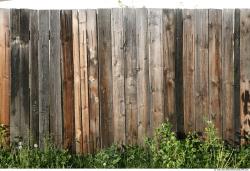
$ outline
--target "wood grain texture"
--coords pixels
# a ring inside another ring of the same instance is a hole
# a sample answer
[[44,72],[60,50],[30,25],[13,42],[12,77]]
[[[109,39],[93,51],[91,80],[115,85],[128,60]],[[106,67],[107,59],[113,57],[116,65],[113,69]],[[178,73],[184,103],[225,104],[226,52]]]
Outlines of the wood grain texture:
[[38,65],[39,87],[39,138],[39,147],[44,148],[45,139],[49,136],[49,131],[50,111],[50,101],[49,103],[50,95],[50,90],[47,88],[50,86],[49,73],[49,25],[50,21],[49,16],[49,11],[47,10],[40,10],[39,13],[39,36],[38,57]]
[[151,107],[150,112],[151,110],[151,121],[152,131],[154,131],[164,120],[164,107],[163,86],[163,52],[162,31],[162,10],[160,9],[149,9],[148,12],[148,25],[149,57],[149,79],[150,89]]
[[114,142],[118,144],[125,144],[126,137],[125,136],[125,132],[126,128],[125,123],[126,118],[125,109],[125,89],[124,84],[125,86],[124,69],[124,50],[125,42],[123,38],[123,26],[122,22],[123,14],[123,10],[121,9],[112,9],[111,15],[111,19],[112,41],[112,65],[113,91],[112,89],[113,95],[113,109],[114,137]]
[[63,120],[62,101],[62,92],[61,59],[61,55],[60,26],[60,11],[58,10],[51,10],[50,13],[50,21],[49,19],[50,25],[50,49],[49,72],[50,98],[49,96],[50,102],[50,133],[52,137],[54,143],[57,147],[61,147],[63,142],[63,125],[62,118]]
[[213,122],[218,130],[218,134],[221,138],[222,136],[222,126],[221,99],[222,101],[221,96],[222,95],[221,88],[221,70],[222,66],[221,63],[222,59],[221,52],[221,46],[222,42],[221,38],[222,16],[222,11],[220,10],[211,10],[213,9],[209,10],[209,120],[213,121]]
[[101,144],[102,149],[111,145],[113,141],[113,124],[112,101],[112,59],[111,36],[111,10],[109,9],[98,9],[97,21],[98,23],[98,47],[99,81],[99,87],[100,119],[100,128]]
[[87,34],[86,36],[87,30],[87,20],[86,11],[84,10],[79,10],[79,32],[80,52],[80,72],[81,92],[81,104],[82,108],[81,109],[82,117],[81,122],[82,120],[82,124],[83,152],[85,153],[89,152],[89,120],[90,116],[89,111],[89,106],[88,81],[88,70],[87,65],[88,67],[87,54]]
[[10,117],[10,138],[11,142],[15,141],[15,138],[20,135],[21,130],[20,127],[21,114],[20,113],[20,62],[20,10],[14,9],[12,9],[10,14],[11,16],[11,44],[11,96]]
[[74,150],[74,146],[75,142],[74,137],[74,105],[74,80],[73,59],[73,49],[72,28],[72,11],[70,10],[65,10],[60,12],[61,28],[61,36],[63,67],[63,111],[64,115],[63,119],[64,127],[63,131],[64,133],[64,147],[67,148],[72,151]]
[[148,31],[148,13],[147,9],[139,9],[137,10],[136,11],[136,43],[137,51],[136,49],[137,55],[137,71],[138,69],[137,76],[137,92],[138,124],[138,143],[143,143],[145,139],[148,135],[150,123],[149,124],[150,119],[149,114],[150,114],[149,105],[149,93],[150,87],[148,83],[149,81],[149,68],[148,47],[147,37]]
[[79,27],[78,14],[78,10],[73,10],[72,13],[72,21],[73,41],[73,52],[74,72],[74,107],[75,127],[75,138],[76,142],[75,143],[76,153],[81,153],[82,151],[82,131],[81,112],[81,96],[80,73],[80,59],[79,52],[80,54],[79,46],[80,48],[79,41]]
[[175,49],[176,42],[176,38],[175,40],[176,32],[175,34],[176,28],[176,11],[173,9],[164,9],[163,12],[162,20],[162,24],[163,30],[162,29],[163,49],[163,57],[164,81],[164,88],[163,86],[164,94],[164,110],[165,120],[167,120],[171,123],[173,127],[173,131],[177,131],[177,119],[175,107],[175,55],[176,47]]
[[135,10],[133,9],[124,9],[123,12],[123,39],[124,43],[123,50],[124,54],[125,80],[125,98],[126,120],[126,143],[131,144],[135,144],[137,143],[138,133],[138,117],[137,112],[138,114],[137,101],[137,89],[136,85],[137,77],[137,69],[136,42],[136,21]]
[[88,45],[87,43],[88,63],[88,67],[89,73],[88,71],[89,91],[89,100],[90,122],[90,152],[96,152],[100,147],[100,133],[99,122],[100,124],[99,117],[99,90],[98,79],[99,75],[98,70],[97,46],[97,29],[96,14],[96,10],[87,10],[87,39]]
[[233,96],[234,75],[234,48],[233,44],[234,24],[234,10],[229,10],[224,9],[222,15],[222,68],[222,104],[223,124],[222,122],[223,128],[223,138],[225,138],[229,141],[232,141],[234,133],[233,128],[234,124],[233,123],[233,100],[234,94]]
[[38,89],[39,85],[38,64],[38,41],[39,37],[38,24],[38,11],[36,10],[31,10],[30,13],[30,52],[29,56],[30,60],[30,129],[31,143],[35,144],[39,144],[39,131],[38,127],[39,123],[39,91]]
[[185,9],[184,11],[183,9],[183,92],[184,114],[184,129],[186,134],[190,131],[194,131],[195,129],[195,91],[194,83],[195,57],[195,12],[192,10]]
[[10,110],[10,49],[9,34],[10,24],[9,20],[10,16],[10,10],[6,9],[0,9],[0,123],[9,126],[9,122],[10,113],[9,108]]

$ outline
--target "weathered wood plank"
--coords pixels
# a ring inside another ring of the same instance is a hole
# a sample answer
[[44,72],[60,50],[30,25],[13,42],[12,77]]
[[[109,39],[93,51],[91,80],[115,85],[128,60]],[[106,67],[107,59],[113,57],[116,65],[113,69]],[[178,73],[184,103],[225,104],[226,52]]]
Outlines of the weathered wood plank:
[[50,65],[49,71],[50,93],[50,133],[53,139],[54,144],[58,146],[56,147],[61,147],[63,142],[63,125],[62,118],[63,120],[62,101],[62,90],[61,61],[61,51],[60,30],[60,11],[58,10],[51,10],[50,13],[50,56],[49,67]]
[[10,121],[10,139],[12,143],[18,135],[19,137],[20,135],[21,130],[20,127],[21,116],[20,111],[20,63],[20,10],[16,9],[12,9],[11,11],[11,15],[10,19],[11,23],[11,100]]
[[208,53],[208,10],[200,10],[195,10],[196,14],[195,26],[196,32],[195,53],[195,107],[195,113],[196,121],[195,125],[196,131],[201,132],[203,132],[205,127],[206,127],[206,122],[209,118],[208,113],[209,106],[208,85],[208,66],[209,62]]
[[136,22],[135,9],[130,9],[126,8],[128,9],[123,9],[123,37],[124,45],[123,49],[124,54],[125,80],[125,93],[126,123],[126,143],[129,144],[135,144],[137,143],[138,131],[137,122],[138,124],[137,105],[137,89],[136,85],[137,75],[137,69],[136,42]]
[[164,107],[163,86],[163,53],[162,32],[162,10],[160,9],[149,9],[148,12],[148,22],[149,54],[149,79],[150,89],[151,107],[150,112],[151,110],[151,121],[152,131],[154,131],[164,120]]
[[87,42],[88,64],[89,76],[88,74],[89,88],[89,100],[90,120],[90,152],[94,152],[99,149],[100,145],[100,141],[99,120],[99,96],[98,73],[98,68],[97,47],[97,29],[96,14],[96,10],[87,10]]
[[148,13],[147,9],[142,8],[144,9],[140,9],[136,10],[136,43],[137,51],[136,49],[137,55],[137,67],[138,71],[137,76],[137,94],[138,122],[138,143],[143,143],[145,139],[146,136],[148,136],[149,128],[149,113],[150,115],[149,106],[149,88],[150,88],[148,83],[149,81],[149,68],[148,47],[147,37],[148,29]]
[[112,60],[111,37],[111,10],[109,9],[98,9],[97,21],[98,23],[98,46],[99,80],[99,86],[100,116],[100,127],[101,143],[101,147],[104,148],[110,146],[113,142],[113,124],[112,101]]
[[222,101],[221,96],[222,95],[221,88],[221,72],[222,68],[221,63],[222,59],[221,52],[221,46],[222,42],[221,38],[222,32],[221,34],[222,20],[222,11],[220,10],[211,9],[210,11],[209,9],[209,120],[213,121],[213,122],[218,130],[218,134],[221,138],[222,136],[222,126],[221,99]]
[[49,102],[50,95],[50,91],[48,88],[50,84],[49,83],[49,20],[49,11],[47,10],[40,10],[39,13],[39,36],[38,57],[38,65],[39,89],[39,141],[39,146],[44,149],[45,138],[49,136],[49,129],[50,109],[50,100]]
[[34,144],[39,144],[39,127],[38,129],[39,121],[39,91],[38,89],[39,85],[38,64],[38,40],[39,36],[38,25],[38,12],[37,10],[34,10],[30,11],[30,58],[30,108],[30,129],[31,143]]
[[[249,59],[250,48],[248,47],[250,42],[250,31],[249,33],[250,27],[250,10],[246,9],[242,9],[240,12],[240,96],[241,100],[240,98],[241,105],[240,103],[241,130],[241,134],[243,137],[250,134],[250,124],[249,126],[250,120],[250,113],[249,109],[250,95],[249,97],[250,87],[249,85],[250,81],[250,72],[249,68],[250,64],[250,57]],[[245,143],[247,141],[243,138],[242,137],[241,142],[241,143]],[[231,55],[231,53],[227,55]],[[228,122],[230,121],[229,119]]]
[[87,37],[86,33],[87,25],[86,26],[87,20],[86,11],[84,10],[80,10],[79,13],[79,32],[80,52],[80,74],[81,94],[81,103],[82,109],[81,107],[82,119],[82,124],[83,152],[85,153],[89,152],[89,104],[88,98],[89,100],[88,89],[88,70],[87,65],[88,67],[87,54]]
[[125,112],[125,90],[124,86],[125,82],[124,73],[124,59],[123,55],[125,42],[124,43],[123,36],[123,23],[122,25],[123,10],[121,9],[112,9],[111,18],[112,41],[112,67],[113,89],[113,103],[114,135],[114,142],[118,144],[124,144],[126,139],[125,134],[125,121],[126,117]]
[[79,35],[78,14],[78,10],[73,10],[72,13],[72,21],[73,41],[73,52],[74,72],[74,105],[75,129],[75,138],[76,142],[75,146],[77,154],[82,152],[82,132],[81,111],[81,102],[80,75],[80,63],[79,52],[80,54],[79,47]]
[[233,128],[234,124],[233,123],[233,96],[234,74],[234,48],[233,44],[234,22],[234,10],[226,9],[224,9],[222,13],[222,106],[223,124],[222,122],[223,128],[223,138],[224,138],[229,141],[232,141],[234,133]]
[[73,50],[72,29],[72,11],[70,10],[65,10],[60,12],[61,22],[61,37],[63,61],[63,107],[64,119],[63,117],[64,125],[64,147],[70,149],[70,150],[74,150],[74,80],[73,59]]
[[10,114],[9,110],[10,106],[10,59],[10,53],[9,32],[10,22],[9,24],[10,11],[7,9],[0,9],[0,123],[9,126],[9,120]]
[[167,120],[171,123],[173,127],[173,131],[177,131],[177,118],[175,108],[175,50],[176,50],[175,46],[176,44],[175,40],[176,32],[175,34],[176,28],[176,11],[173,9],[164,9],[163,12],[162,21],[163,33],[162,31],[163,43],[163,62],[164,76],[163,74],[164,86],[163,88],[164,92],[164,110],[165,120]]
[[195,104],[194,97],[195,99],[194,86],[194,75],[195,65],[194,67],[195,61],[195,46],[194,48],[195,40],[195,12],[192,10],[185,9],[184,11],[183,9],[183,84],[184,114],[184,129],[187,134],[190,131],[194,131],[195,129]]

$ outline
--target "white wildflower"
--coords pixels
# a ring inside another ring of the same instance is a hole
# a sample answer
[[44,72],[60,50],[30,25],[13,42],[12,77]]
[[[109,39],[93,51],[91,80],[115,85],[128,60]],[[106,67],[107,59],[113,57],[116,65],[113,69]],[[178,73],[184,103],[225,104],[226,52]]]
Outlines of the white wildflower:
[[22,142],[21,141],[17,143],[19,144],[17,145],[22,146]]
[[19,144],[18,149],[21,150],[22,148],[21,144],[20,146]]
[[104,168],[106,165],[106,163],[103,163]]
[[36,144],[34,144],[34,148],[38,148],[38,145]]

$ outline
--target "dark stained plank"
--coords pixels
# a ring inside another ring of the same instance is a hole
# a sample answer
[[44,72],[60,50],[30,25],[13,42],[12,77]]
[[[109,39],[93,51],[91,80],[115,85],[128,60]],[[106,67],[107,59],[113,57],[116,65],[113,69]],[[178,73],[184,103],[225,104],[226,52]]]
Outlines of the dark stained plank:
[[137,143],[138,131],[137,122],[138,124],[138,117],[137,112],[138,114],[137,101],[137,89],[136,85],[137,77],[137,66],[136,45],[136,22],[135,9],[130,9],[126,8],[128,9],[123,9],[123,37],[124,47],[123,45],[125,72],[125,95],[126,103],[125,101],[126,115],[126,143],[129,144],[135,144]]
[[74,80],[73,59],[73,50],[72,29],[72,11],[70,10],[63,10],[65,11],[61,11],[60,15],[61,25],[61,42],[62,46],[63,66],[63,98],[63,111],[64,115],[63,120],[64,126],[63,130],[64,134],[63,140],[64,138],[64,147],[69,149],[70,150],[74,150],[74,96]]
[[111,10],[109,9],[98,9],[97,21],[98,23],[98,46],[99,80],[99,87],[100,119],[100,128],[101,144],[102,149],[111,145],[113,141],[113,124],[112,101],[112,62],[111,35]]
[[123,10],[121,9],[112,9],[111,14],[111,19],[112,41],[112,73],[113,91],[112,89],[113,95],[113,116],[114,122],[113,120],[114,126],[114,143],[120,144],[124,144],[126,139],[125,134],[125,128],[126,130],[125,122],[126,118],[125,111],[125,90],[124,86],[125,82],[124,73],[124,57],[123,57],[125,41],[123,39],[123,23],[122,25]]
[[177,131],[177,118],[175,108],[175,55],[175,50],[176,50],[175,46],[176,44],[175,40],[176,32],[175,34],[176,28],[176,11],[173,9],[164,9],[163,12],[162,21],[163,33],[162,31],[163,47],[163,58],[164,76],[163,74],[164,80],[164,110],[165,120],[167,120],[171,123],[173,127],[173,131]]
[[30,61],[31,65],[30,66],[30,129],[31,143],[35,144],[39,144],[39,126],[38,128],[39,122],[39,92],[38,87],[39,83],[38,66],[38,38],[39,34],[38,29],[38,11],[36,10],[31,10],[30,13]]
[[81,99],[81,106],[82,120],[81,118],[82,124],[82,139],[83,145],[82,150],[83,148],[83,153],[88,153],[89,151],[89,116],[89,104],[88,85],[88,70],[87,65],[88,67],[87,54],[87,40],[86,31],[87,27],[86,23],[87,23],[86,11],[84,10],[79,10],[79,30],[80,58],[80,71]]
[[87,10],[87,39],[88,45],[87,43],[88,63],[88,67],[89,73],[88,71],[89,91],[89,100],[90,122],[90,152],[96,152],[100,147],[100,134],[99,127],[100,123],[99,116],[99,94],[98,75],[99,77],[98,68],[97,47],[97,27],[96,14],[96,10]]
[[10,15],[11,27],[10,32],[11,30],[11,96],[10,117],[10,138],[11,142],[15,141],[15,138],[20,135],[21,130],[20,127],[21,116],[20,111],[20,60],[20,10],[16,9],[12,9]]
[[81,95],[80,69],[80,63],[79,52],[80,54],[79,46],[80,48],[79,41],[79,27],[78,22],[79,24],[78,17],[78,10],[73,10],[72,13],[72,21],[73,41],[73,52],[74,72],[74,110],[75,116],[74,114],[75,120],[75,138],[76,142],[75,147],[76,153],[81,153],[82,151],[82,132],[81,109]]
[[49,64],[50,68],[49,69],[50,97],[50,133],[53,139],[54,144],[58,146],[56,147],[61,147],[63,142],[63,123],[62,118],[63,120],[62,101],[62,85],[61,64],[61,51],[60,30],[60,11],[58,10],[51,10],[50,13],[50,59]]
[[9,20],[10,14],[10,10],[6,9],[0,9],[0,124],[3,124],[9,126],[10,122],[9,120],[10,114],[9,107],[10,109],[10,49],[9,34],[10,24]]
[[149,81],[149,68],[148,47],[147,37],[148,27],[148,13],[147,9],[143,8],[141,9],[137,9],[136,12],[136,44],[137,50],[136,48],[137,56],[137,71],[138,69],[137,76],[137,93],[138,123],[138,143],[139,143],[143,144],[145,139],[148,135],[149,131],[149,113],[150,115],[149,106],[149,88],[150,88],[148,83]]
[[234,22],[234,143],[238,145],[239,145],[240,141],[240,124],[241,126],[240,119],[240,108],[241,100],[239,100],[241,95],[240,94],[240,9],[235,9]]
[[155,129],[159,127],[160,125],[164,120],[164,106],[163,85],[163,52],[162,31],[162,10],[160,9],[149,9],[148,12],[148,26],[149,60],[149,77],[150,91],[151,105],[150,103],[151,123],[152,133],[153,133]]
[[222,122],[223,128],[223,138],[231,142],[233,139],[234,134],[233,127],[234,126],[233,121],[233,100],[234,94],[233,96],[234,75],[234,55],[233,36],[234,30],[234,10],[230,9],[224,9],[222,13],[222,106],[223,124]]
[[196,20],[195,27],[196,31],[195,54],[195,110],[196,124],[195,122],[196,131],[201,132],[203,132],[205,127],[206,127],[206,122],[209,118],[209,114],[208,111],[209,107],[208,80],[208,68],[209,64],[208,51],[208,10],[204,10],[200,9],[195,11],[196,13]]
[[195,89],[194,75],[195,65],[194,67],[195,61],[195,24],[194,26],[195,20],[195,12],[192,10],[187,9],[183,10],[183,93],[184,115],[184,129],[186,134],[190,131],[194,131],[195,129],[195,102],[194,100],[195,96],[195,92],[194,87]]
[[[250,10],[248,9],[241,9],[240,14],[240,103],[240,108],[241,132],[241,136],[245,137],[243,136],[249,135],[250,131],[250,124],[249,126],[250,120],[250,116],[249,105],[250,99],[249,94],[250,88],[249,84],[250,80],[250,72],[249,68],[250,64],[250,60],[249,56],[250,50],[249,46],[250,40],[250,31],[249,33],[250,27]],[[242,138],[240,143],[246,143],[246,139]],[[230,54],[227,55],[231,55],[231,52]],[[230,121],[229,119],[228,122]]]
[[49,130],[50,108],[50,104],[49,97],[50,99],[49,81],[49,20],[49,11],[47,10],[40,10],[39,13],[39,36],[38,57],[38,66],[39,88],[39,146],[44,149],[45,138],[49,136]]
[[222,136],[222,126],[221,99],[222,94],[221,89],[221,72],[222,68],[221,63],[222,59],[221,52],[221,45],[222,41],[221,39],[222,15],[222,11],[220,10],[211,9],[210,11],[209,9],[209,115],[209,120],[213,121],[213,122],[218,130],[218,134],[221,138]]

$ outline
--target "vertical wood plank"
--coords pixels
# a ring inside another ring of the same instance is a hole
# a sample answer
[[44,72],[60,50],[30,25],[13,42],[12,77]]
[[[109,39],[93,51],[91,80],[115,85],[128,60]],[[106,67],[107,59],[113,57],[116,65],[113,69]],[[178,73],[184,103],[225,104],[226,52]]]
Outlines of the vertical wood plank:
[[173,131],[177,131],[177,118],[175,108],[175,55],[175,44],[176,39],[175,41],[176,32],[175,34],[176,28],[176,11],[173,9],[164,9],[163,12],[162,21],[163,33],[162,31],[163,43],[163,54],[164,84],[164,110],[165,120],[167,120],[171,123],[173,127]]
[[10,110],[10,76],[10,50],[9,33],[10,25],[9,21],[10,15],[10,10],[6,9],[0,9],[0,123],[9,126],[9,121],[10,113],[9,108]]
[[233,96],[234,74],[234,47],[233,43],[234,37],[233,38],[234,30],[234,10],[226,9],[224,9],[222,13],[222,106],[223,124],[222,122],[223,128],[223,138],[229,141],[232,141],[234,133],[233,128]]
[[90,152],[94,152],[99,149],[100,145],[99,114],[99,95],[98,74],[98,68],[97,47],[97,29],[96,14],[96,10],[87,10],[87,42],[88,64],[89,76],[88,74],[89,88],[89,101],[90,121]]
[[206,122],[209,118],[209,114],[208,111],[209,107],[208,86],[208,67],[209,63],[208,52],[208,10],[202,9],[198,10],[196,10],[196,21],[195,25],[196,33],[195,56],[195,106],[195,110],[196,124],[195,122],[196,131],[201,132],[203,132],[205,127],[206,127]]
[[61,72],[61,55],[60,26],[60,11],[58,10],[51,10],[50,13],[50,21],[49,19],[50,25],[50,57],[49,64],[50,68],[49,69],[50,97],[50,133],[53,139],[54,144],[58,146],[56,147],[61,147],[63,142],[63,137],[62,133],[63,129],[62,130],[63,124],[62,119],[63,115],[62,110],[62,82],[61,77],[62,79]]
[[164,120],[164,107],[163,86],[163,56],[162,29],[162,10],[160,9],[149,9],[148,12],[148,22],[149,54],[149,81],[150,87],[151,109],[151,119],[152,131],[154,131]]
[[100,112],[100,127],[101,143],[101,147],[104,148],[110,146],[113,142],[113,124],[112,101],[112,62],[111,35],[111,10],[109,9],[98,9],[97,21],[98,23],[98,50],[99,72],[99,90]]
[[148,13],[147,9],[142,8],[144,9],[137,9],[136,12],[136,43],[137,51],[136,49],[137,55],[137,67],[138,71],[137,76],[137,94],[138,122],[138,142],[142,144],[147,136],[148,136],[149,128],[149,113],[150,115],[149,106],[149,74],[149,68],[148,47],[147,37],[148,29]]
[[221,34],[222,20],[222,11],[220,10],[212,9],[210,10],[209,11],[209,120],[213,121],[213,122],[218,130],[218,134],[221,138],[222,136],[222,126],[221,99],[221,72],[222,68],[221,63],[222,59],[221,52],[221,46],[222,42],[221,38],[222,32]]
[[[250,25],[250,10],[246,9],[241,9],[240,14],[240,96],[240,100],[241,104],[240,105],[241,129],[241,133],[242,137],[244,137],[248,135],[250,135],[250,124],[249,126],[250,120],[250,115],[249,106],[250,98],[249,94],[250,88],[250,69],[249,71],[250,62],[249,57],[250,49],[248,46],[250,42],[250,31],[249,33]],[[240,143],[246,143],[246,139],[242,138]]]
[[50,109],[50,105],[49,101],[50,97],[50,91],[48,88],[50,84],[49,83],[49,11],[47,10],[40,10],[39,13],[39,36],[38,57],[38,65],[39,87],[39,146],[44,149],[45,138],[49,136],[49,129]]
[[29,51],[30,59],[30,130],[31,142],[35,144],[39,144],[39,127],[38,129],[39,121],[39,93],[38,89],[39,85],[38,64],[38,38],[39,34],[38,27],[38,12],[37,10],[33,10],[31,11],[30,12],[30,53]]
[[124,9],[123,12],[123,38],[124,44],[123,48],[124,52],[125,81],[125,96],[126,102],[125,106],[126,110],[126,143],[129,144],[135,144],[137,143],[138,131],[138,117],[137,112],[138,114],[137,103],[137,89],[136,85],[137,77],[137,68],[136,43],[136,26],[135,9]]
[[11,12],[11,96],[10,125],[10,139],[12,143],[18,135],[19,137],[20,135],[20,123],[21,119],[20,108],[20,10],[16,9],[12,9]]
[[64,116],[63,120],[64,126],[64,147],[70,149],[70,150],[74,150],[74,80],[73,59],[73,50],[72,29],[72,11],[70,10],[63,10],[65,11],[61,11],[60,17],[61,23],[61,41],[62,45],[63,67],[63,110]]
[[121,9],[112,9],[111,18],[112,41],[112,67],[113,89],[113,102],[114,134],[114,142],[118,144],[124,144],[126,139],[125,134],[125,121],[126,117],[125,112],[125,90],[124,86],[125,82],[124,77],[124,63],[123,50],[125,43],[123,39],[123,23],[122,25],[123,10]]
[[194,47],[195,41],[195,12],[192,10],[187,9],[183,10],[183,84],[184,114],[184,129],[187,134],[190,131],[194,131],[195,129],[195,104],[194,97],[195,99],[194,92],[194,75],[195,65],[194,67],[195,61],[195,51]]
[[81,112],[81,102],[80,75],[80,70],[79,45],[79,34],[78,10],[73,10],[72,13],[72,21],[73,41],[73,52],[74,72],[74,110],[75,116],[74,114],[75,120],[75,138],[76,142],[75,146],[77,154],[82,152],[82,132]]
[[82,109],[81,107],[82,119],[82,124],[83,152],[85,153],[89,152],[89,104],[88,98],[89,100],[88,89],[88,82],[87,53],[87,35],[86,37],[87,22],[86,11],[84,10],[79,10],[79,32],[80,52],[80,69],[81,97],[81,103]]

